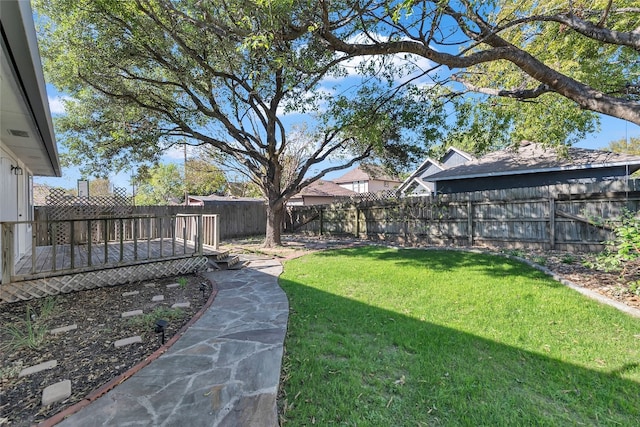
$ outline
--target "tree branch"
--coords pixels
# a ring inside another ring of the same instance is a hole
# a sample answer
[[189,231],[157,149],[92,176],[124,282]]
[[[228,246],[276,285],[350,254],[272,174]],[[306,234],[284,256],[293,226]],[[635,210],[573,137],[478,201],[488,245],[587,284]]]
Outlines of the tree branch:
[[553,92],[550,87],[545,84],[541,84],[533,89],[515,89],[511,90],[487,88],[476,86],[454,74],[451,76],[451,80],[461,83],[471,91],[488,95],[495,96],[512,98],[520,100],[531,99],[536,98],[546,93]]

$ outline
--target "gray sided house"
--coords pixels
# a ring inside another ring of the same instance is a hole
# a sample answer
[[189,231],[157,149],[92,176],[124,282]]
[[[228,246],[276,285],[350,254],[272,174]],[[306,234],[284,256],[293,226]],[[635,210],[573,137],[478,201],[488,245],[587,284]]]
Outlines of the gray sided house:
[[398,189],[404,196],[420,196],[429,195],[435,192],[435,183],[429,180],[430,176],[448,169],[454,167],[465,164],[476,159],[472,155],[450,146],[446,151],[440,163],[429,157],[402,183]]
[[605,151],[568,147],[567,156],[562,156],[555,150],[537,143],[523,141],[517,150],[511,149],[496,151],[462,165],[450,168],[429,176],[429,180],[435,184],[434,193],[453,193],[531,187],[573,183],[587,183],[623,179],[640,169],[640,156],[636,156]]

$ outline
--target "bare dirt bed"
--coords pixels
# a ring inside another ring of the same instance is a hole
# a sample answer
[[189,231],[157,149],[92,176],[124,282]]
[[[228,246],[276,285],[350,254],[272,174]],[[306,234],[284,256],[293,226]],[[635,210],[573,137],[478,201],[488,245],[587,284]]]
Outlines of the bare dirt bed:
[[[623,280],[619,273],[600,271],[587,266],[595,260],[595,254],[571,254],[563,252],[544,252],[518,251],[516,255],[547,268],[556,274],[580,287],[590,289],[618,302],[640,309],[640,295],[638,290],[632,290],[628,281]],[[503,251],[509,255],[509,251]]]
[[[0,346],[1,350],[0,381],[0,425],[25,426],[40,422],[87,397],[87,395],[142,361],[161,347],[161,334],[155,333],[155,322],[158,317],[168,320],[164,340],[169,339],[187,323],[206,302],[212,290],[212,285],[205,279],[196,275],[184,276],[70,293],[44,299],[0,305]],[[12,344],[11,325],[23,332],[52,329],[77,324],[77,329],[57,334],[46,333],[42,342],[37,348],[15,348]],[[41,405],[42,392],[45,387],[66,379],[72,382],[72,395],[60,402],[45,406]],[[20,370],[51,360],[57,360],[57,367],[18,378]],[[116,348],[114,341],[139,335],[143,342]],[[143,316],[122,318],[121,313],[143,309]],[[170,309],[171,305],[180,302],[190,302],[189,308]],[[167,288],[167,284],[182,282],[184,277],[186,284]],[[153,302],[152,297],[163,294],[164,300]],[[121,294],[133,291],[140,293],[127,296]],[[200,289],[202,283],[206,284],[204,295]],[[29,323],[25,320],[33,315],[34,320]]]

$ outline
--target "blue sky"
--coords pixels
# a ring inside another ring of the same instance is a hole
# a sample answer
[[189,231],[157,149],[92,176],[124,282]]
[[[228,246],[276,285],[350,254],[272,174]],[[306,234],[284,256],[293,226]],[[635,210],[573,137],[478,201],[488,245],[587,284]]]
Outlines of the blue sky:
[[[603,148],[607,146],[609,142],[625,138],[640,137],[640,126],[607,116],[600,115],[601,131],[591,134],[575,145],[576,147],[594,149]],[[326,77],[323,86],[330,94],[334,91],[347,92],[352,88],[356,87],[358,83],[348,79],[355,76],[357,66],[361,64],[362,58],[347,61],[345,67],[348,75],[336,78]],[[81,178],[78,168],[63,168],[61,178],[52,178],[36,177],[35,181],[53,186],[67,188],[76,188],[77,180]],[[52,85],[47,85],[51,111],[53,115],[65,114],[62,101],[64,94],[58,93]],[[111,182],[117,187],[125,187],[131,193],[130,172],[110,176]],[[435,64],[424,58],[416,57],[404,57],[404,60],[416,66],[418,71],[430,70]],[[184,160],[184,154],[182,149],[176,149],[167,153],[164,158],[164,162],[174,162],[182,164]],[[307,116],[296,114],[286,116],[283,120],[287,126],[306,121],[313,124],[313,119]],[[433,81],[428,74],[414,83],[418,84],[431,85]],[[333,179],[347,171],[340,171],[325,176],[325,178]],[[394,56],[392,62],[397,63],[399,56]],[[376,37],[384,40],[385,36],[377,35]],[[58,150],[62,150],[60,142]]]
[[[609,142],[625,138],[640,137],[640,126],[618,119],[602,115],[601,118],[601,131],[587,136],[584,140],[575,145],[576,147],[594,149],[603,148],[607,146]],[[82,177],[77,168],[62,168],[62,178],[35,177],[35,182],[63,188],[76,188],[78,179]],[[53,115],[64,114],[64,109],[61,100],[62,95],[57,92],[53,86],[47,84],[51,111]],[[131,193],[130,177],[128,173],[121,173],[110,177],[111,182],[117,187],[125,187]],[[164,158],[166,162],[176,162],[182,164],[183,160],[183,154],[182,150],[177,150],[168,153]],[[341,175],[346,171],[330,174],[326,177],[331,179]],[[59,149],[62,149],[59,143]]]

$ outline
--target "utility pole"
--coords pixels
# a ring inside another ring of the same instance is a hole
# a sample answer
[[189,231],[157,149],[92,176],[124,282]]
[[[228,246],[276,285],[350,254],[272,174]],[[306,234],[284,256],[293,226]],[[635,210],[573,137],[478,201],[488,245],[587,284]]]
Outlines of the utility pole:
[[184,202],[185,206],[188,205],[188,201],[187,180],[187,144],[185,139],[184,148],[184,198]]

